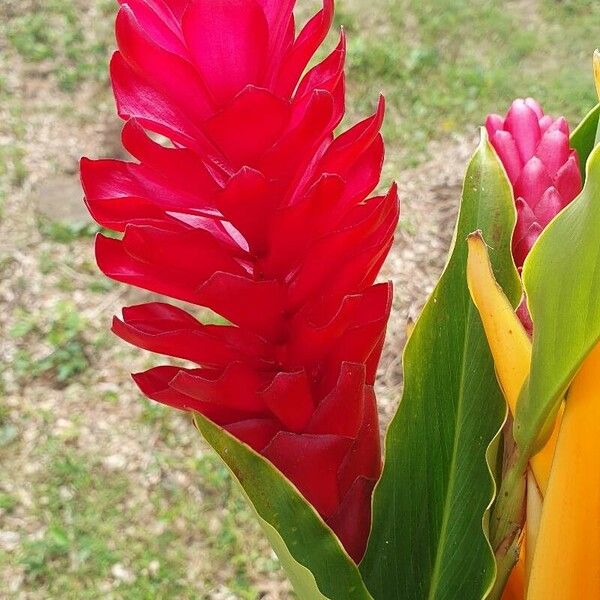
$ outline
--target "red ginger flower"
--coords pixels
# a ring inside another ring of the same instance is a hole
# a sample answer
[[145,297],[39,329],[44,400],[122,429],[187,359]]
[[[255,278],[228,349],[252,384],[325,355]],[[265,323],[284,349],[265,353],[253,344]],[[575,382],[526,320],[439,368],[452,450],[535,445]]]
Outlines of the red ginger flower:
[[531,248],[547,224],[582,191],[582,183],[577,153],[569,146],[569,126],[563,117],[556,119],[544,114],[540,105],[531,98],[514,100],[505,118],[493,113],[487,117],[486,126],[490,139],[504,166],[513,187],[517,210],[517,223],[513,239],[513,253],[517,267],[521,268]]
[[[118,49],[111,62],[111,75],[120,117],[127,121],[123,131],[123,145],[139,162],[82,159],[82,180],[88,207],[98,224],[123,234],[122,239],[96,238],[96,257],[101,270],[110,278],[215,311],[231,323],[219,326],[203,324],[186,311],[169,304],[151,303],[124,309],[122,319],[114,318],[113,329],[121,338],[144,349],[193,362],[197,368],[162,366],[133,376],[146,396],[179,409],[199,411],[272,461],[299,489],[337,534],[356,562],[363,554],[370,526],[370,496],[381,469],[378,419],[373,386],[391,304],[391,284],[373,284],[392,243],[398,216],[396,186],[386,195],[365,200],[380,180],[384,149],[381,133],[383,101],[374,115],[337,137],[333,133],[344,115],[344,36],[330,56],[303,75],[307,64],[328,33],[333,17],[333,0],[324,0],[324,6],[296,36],[292,0],[129,0],[122,3],[116,26]],[[166,147],[156,142],[146,132],[160,133],[172,143]]]

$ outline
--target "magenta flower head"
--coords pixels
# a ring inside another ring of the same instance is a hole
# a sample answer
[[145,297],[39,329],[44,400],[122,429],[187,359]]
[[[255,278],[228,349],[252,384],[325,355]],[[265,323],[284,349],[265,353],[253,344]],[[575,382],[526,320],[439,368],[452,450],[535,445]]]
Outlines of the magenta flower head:
[[[123,339],[146,350],[188,361],[187,366],[163,365],[133,376],[141,390],[150,398],[177,408],[200,412],[266,457],[281,470],[325,519],[357,562],[363,554],[370,529],[371,494],[381,469],[378,416],[373,387],[391,305],[391,284],[374,282],[393,241],[399,210],[395,185],[387,195],[369,198],[380,178],[384,152],[382,135],[383,100],[374,115],[338,136],[334,133],[345,113],[344,63],[346,51],[344,35],[330,55],[307,71],[307,66],[327,34],[333,18],[333,0],[324,0],[324,7],[297,33],[291,0],[123,0],[116,26],[118,48],[111,61],[111,76],[119,114],[125,121],[123,144],[136,161],[82,160],[81,171],[87,206],[98,224],[121,234],[118,240],[100,235],[95,246],[100,270],[113,279],[188,303],[188,311],[162,301],[126,308],[112,328]],[[194,306],[210,308],[224,318],[226,325],[203,324],[194,314]]]
[[518,216],[513,241],[513,253],[517,267],[521,268],[530,250],[542,231],[551,220],[581,192],[582,183],[577,152],[569,146],[569,127],[563,116],[556,119],[544,114],[540,105],[531,98],[514,100],[505,118],[495,114],[487,116],[486,125],[490,140],[504,166],[513,187]]

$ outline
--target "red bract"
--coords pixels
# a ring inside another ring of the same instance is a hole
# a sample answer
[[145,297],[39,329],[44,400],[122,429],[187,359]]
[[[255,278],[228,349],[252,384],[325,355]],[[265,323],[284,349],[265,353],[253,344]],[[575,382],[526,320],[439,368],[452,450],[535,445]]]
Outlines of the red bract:
[[[384,107],[382,100],[375,114],[339,136],[333,135],[344,114],[344,38],[327,58],[304,74],[307,64],[328,33],[333,17],[333,0],[325,0],[324,6],[296,36],[292,0],[130,0],[122,3],[116,27],[119,50],[112,58],[111,73],[119,114],[126,121],[122,143],[138,162],[82,160],[81,170],[87,205],[98,224],[124,234],[120,240],[98,235],[96,250],[98,265],[110,278],[210,309],[230,322],[226,325],[203,324],[189,313],[170,304],[152,303],[123,309],[123,319],[114,318],[113,330],[124,340],[151,351],[193,362],[197,368],[162,366],[133,376],[148,397],[177,408],[201,412],[272,461],[292,481],[332,527],[356,562],[363,554],[370,524],[370,496],[381,467],[378,420],[373,385],[391,304],[391,285],[373,283],[392,243],[398,216],[397,190],[366,200],[380,179],[384,148],[380,131]],[[169,145],[159,144],[147,131],[169,138]]]
[[569,126],[563,117],[555,119],[545,114],[539,104],[531,98],[514,100],[505,118],[494,114],[487,116],[486,126],[491,142],[503,163],[513,187],[518,216],[513,241],[513,252],[517,266],[522,267],[526,257],[542,231],[551,220],[581,192],[582,185],[577,152],[569,147]]

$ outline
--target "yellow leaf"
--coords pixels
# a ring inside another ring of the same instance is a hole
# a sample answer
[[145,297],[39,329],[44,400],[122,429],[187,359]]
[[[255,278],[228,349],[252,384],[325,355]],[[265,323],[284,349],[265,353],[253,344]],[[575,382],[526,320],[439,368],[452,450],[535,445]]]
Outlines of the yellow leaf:
[[512,414],[515,414],[517,400],[530,371],[532,349],[530,340],[516,315],[512,306],[495,280],[485,243],[479,233],[474,233],[469,236],[468,243],[469,250],[467,266],[467,280],[473,301],[479,312],[493,357],[498,380]]
[[600,598],[600,475],[600,344],[587,358],[572,385],[566,403],[564,415],[558,439],[550,480],[544,502],[538,539],[532,567],[527,600],[583,600]]
[[[501,288],[495,280],[485,243],[479,232],[469,235],[468,243],[469,251],[467,267],[467,280],[473,301],[479,312],[493,358],[497,377],[511,412],[514,416],[517,402],[522,388],[529,374],[532,350],[530,339]],[[531,459],[531,468],[543,496],[546,490],[552,462],[557,432],[557,427],[546,447]]]

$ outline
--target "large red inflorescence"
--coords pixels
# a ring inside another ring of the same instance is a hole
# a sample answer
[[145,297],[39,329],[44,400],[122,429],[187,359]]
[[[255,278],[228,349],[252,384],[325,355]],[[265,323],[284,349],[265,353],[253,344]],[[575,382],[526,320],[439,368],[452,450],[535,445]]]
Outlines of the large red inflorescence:
[[[384,109],[382,100],[373,116],[336,137],[334,133],[344,114],[345,37],[328,57],[305,73],[310,60],[327,35],[333,16],[333,0],[324,0],[324,6],[296,36],[292,0],[126,0],[118,13],[116,28],[118,48],[111,61],[111,75],[119,114],[124,120],[123,145],[138,162],[82,159],[81,172],[87,205],[98,224],[123,234],[121,240],[98,235],[95,252],[101,270],[113,279],[213,310],[229,322],[225,325],[203,324],[188,312],[167,303],[152,303],[126,308],[113,325],[114,333],[138,347],[192,362],[195,368],[161,366],[133,376],[146,396],[177,408],[201,412],[278,466],[334,530],[356,562],[362,557],[370,526],[370,497],[381,468],[378,418],[373,386],[391,305],[391,284],[373,284],[391,245],[399,212],[395,185],[387,195],[366,199],[378,185],[385,150],[380,132]],[[159,144],[149,131],[168,139],[170,144]]]

